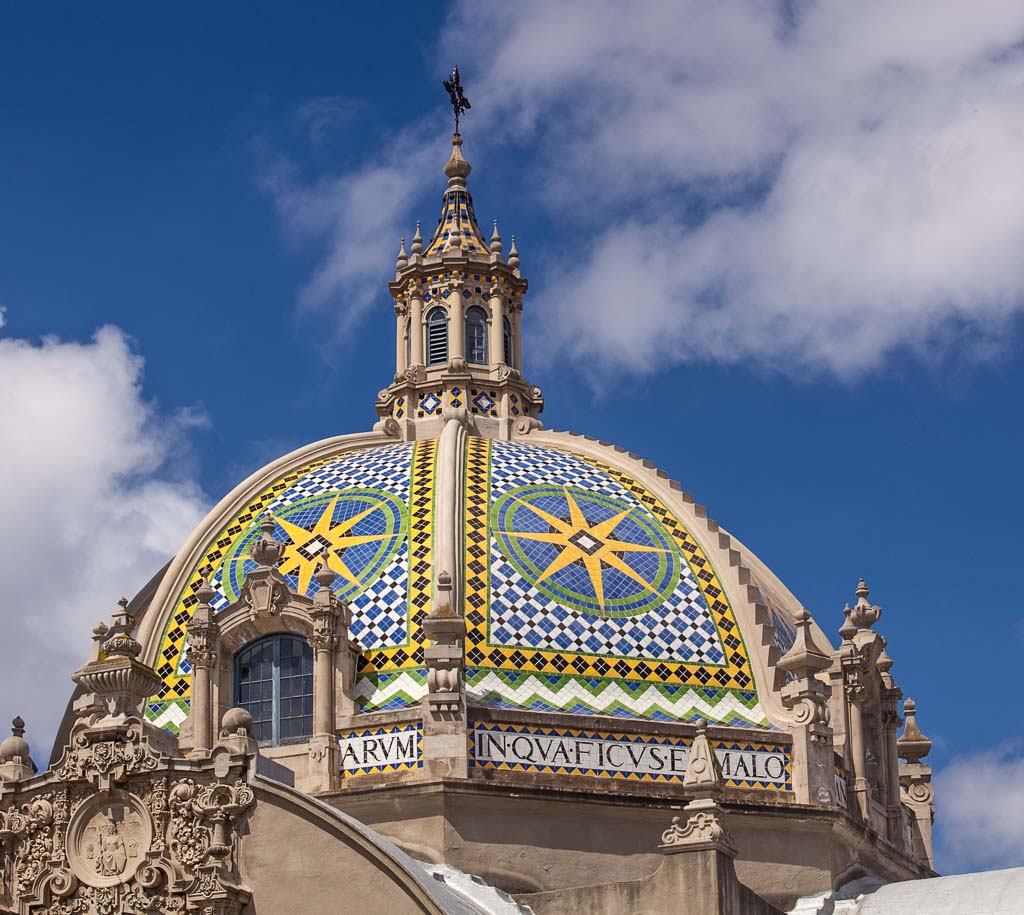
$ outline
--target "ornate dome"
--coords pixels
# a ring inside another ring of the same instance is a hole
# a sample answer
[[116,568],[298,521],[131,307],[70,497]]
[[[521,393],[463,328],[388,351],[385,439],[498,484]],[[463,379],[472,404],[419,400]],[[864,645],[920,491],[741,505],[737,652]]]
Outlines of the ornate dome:
[[[679,489],[621,450],[566,434],[536,431],[507,441],[470,434],[456,420],[457,435],[399,443],[382,432],[338,438],[302,449],[261,471],[227,498],[199,528],[164,580],[154,603],[167,609],[148,615],[150,652],[164,685],[147,707],[151,720],[174,731],[187,716],[191,670],[186,650],[186,628],[203,582],[209,578],[216,612],[239,600],[246,576],[257,564],[250,554],[268,515],[273,521],[272,536],[284,546],[278,568],[292,591],[310,599],[319,587],[314,575],[324,562],[336,575],[331,589],[351,610],[349,633],[359,646],[354,698],[357,713],[400,709],[420,703],[427,691],[423,623],[436,605],[438,574],[457,568],[455,590],[466,623],[464,688],[470,705],[667,721],[690,721],[698,717],[730,725],[775,726],[782,710],[775,694],[782,681],[773,664],[792,642],[797,602],[762,568]],[[456,546],[439,543],[441,517],[450,517]]]
[[447,600],[466,625],[461,674],[466,701],[472,706],[677,722],[701,717],[725,725],[776,727],[790,720],[777,695],[785,676],[774,664],[793,642],[799,604],[766,568],[724,532],[675,483],[621,450],[572,435],[541,431],[542,394],[522,376],[519,315],[527,286],[514,245],[506,260],[497,226],[489,246],[483,242],[466,182],[470,169],[455,135],[439,225],[425,251],[418,229],[409,256],[402,246],[391,288],[396,312],[396,375],[377,400],[378,422],[372,433],[334,438],[288,455],[245,482],[206,518],[164,577],[145,622],[148,654],[164,684],[147,707],[151,720],[174,731],[187,718],[191,671],[185,636],[204,581],[209,579],[213,615],[240,600],[246,578],[259,564],[251,549],[265,530],[284,547],[277,568],[291,593],[312,600],[324,562],[335,576],[331,589],[352,614],[348,632],[358,651],[352,698],[356,714],[403,709],[420,703],[428,691],[424,620]]
[[[526,288],[514,235],[506,257],[498,227],[485,245],[465,182],[471,171],[456,134],[439,227],[426,247],[418,228],[408,252],[401,244],[393,282],[395,372],[376,398],[373,430],[319,441],[276,460],[243,482],[211,511],[162,573],[116,616],[116,633],[154,669],[160,687],[145,703],[148,721],[178,735],[177,748],[197,763],[258,744],[261,764],[306,792],[376,825],[425,860],[450,862],[539,898],[608,881],[618,901],[633,884],[662,880],[661,854],[717,849],[730,860],[742,848],[743,880],[770,899],[809,895],[870,869],[899,879],[931,872],[931,769],[919,761],[931,745],[914,724],[912,702],[903,741],[897,741],[899,691],[884,638],[872,629],[880,614],[862,581],[836,650],[784,584],[667,474],[622,448],[542,426],[543,394],[523,376],[521,317]],[[94,632],[93,665],[106,665],[112,641],[103,625]],[[0,746],[0,767],[22,779],[23,767],[5,762],[21,745],[19,733]],[[76,698],[77,715],[98,707],[88,694]]]

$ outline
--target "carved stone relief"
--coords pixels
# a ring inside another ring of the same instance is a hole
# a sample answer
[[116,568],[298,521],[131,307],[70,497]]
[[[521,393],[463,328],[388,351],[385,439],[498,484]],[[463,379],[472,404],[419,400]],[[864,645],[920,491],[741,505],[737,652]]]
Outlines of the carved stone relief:
[[68,827],[67,840],[67,856],[72,872],[84,884],[94,887],[113,886],[130,880],[152,847],[153,825],[149,812],[139,799],[122,791],[116,791],[106,795],[100,794],[89,799],[76,810]]

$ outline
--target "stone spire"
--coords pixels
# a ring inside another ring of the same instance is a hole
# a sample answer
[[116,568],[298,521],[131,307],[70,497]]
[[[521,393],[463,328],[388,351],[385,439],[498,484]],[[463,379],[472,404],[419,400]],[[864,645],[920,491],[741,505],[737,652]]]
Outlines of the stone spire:
[[460,252],[465,255],[486,255],[489,250],[477,221],[467,183],[472,167],[462,154],[463,141],[460,135],[454,134],[452,141],[452,152],[443,169],[449,183],[443,195],[441,215],[435,232],[424,253],[426,257],[437,255],[458,257]]
[[690,850],[706,850],[720,852],[730,859],[735,857],[736,853],[732,838],[723,821],[723,812],[717,801],[723,790],[722,769],[707,735],[708,722],[700,717],[695,723],[696,733],[689,752],[683,788],[692,799],[683,809],[686,819],[673,817],[671,826],[662,833],[661,850],[667,854]]
[[520,263],[520,258],[515,233],[511,237],[511,242],[508,259],[508,266],[515,270],[518,270]]

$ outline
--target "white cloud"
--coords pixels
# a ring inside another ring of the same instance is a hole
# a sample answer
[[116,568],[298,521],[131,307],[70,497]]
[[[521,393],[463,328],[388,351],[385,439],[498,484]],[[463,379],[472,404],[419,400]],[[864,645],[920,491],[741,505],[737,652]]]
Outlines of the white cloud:
[[[536,191],[536,205],[552,222],[543,253],[520,235],[525,270],[532,275],[531,315],[544,315],[543,334],[532,349],[569,353],[580,366],[642,373],[679,362],[751,362],[790,373],[825,372],[851,379],[902,356],[988,358],[1007,343],[1007,329],[1024,309],[1024,170],[1024,6],[1014,0],[938,5],[928,1],[811,4],[653,0],[626,8],[615,0],[531,0],[498,7],[458,0],[439,38],[439,62],[460,61],[474,108],[466,129],[475,151],[490,144],[518,155],[516,166]],[[300,297],[303,308],[328,308],[346,331],[376,302],[381,302],[398,235],[408,235],[412,204],[437,177],[442,147],[420,124],[408,126],[391,142],[368,147],[365,164],[351,173],[315,181],[302,179],[291,165],[273,169],[265,182],[291,235],[322,242],[325,253]]]
[[[819,368],[848,377],[878,366],[904,347],[922,354],[972,346],[986,353],[1024,303],[1024,174],[1019,161],[1024,135],[1024,7],[1014,1],[935,5],[925,0],[904,3],[730,4],[651,2],[624,8],[613,0],[529,1],[500,9],[464,2],[455,9],[443,42],[449,54],[478,53],[465,66],[477,129],[534,150],[529,168],[565,242],[559,268],[540,278],[532,308],[558,317],[545,322],[545,336],[586,363],[608,359],[624,370],[643,371],[672,362],[753,360],[795,373]],[[529,268],[530,239],[521,239],[525,266]],[[485,31],[497,44],[472,39]]]
[[978,869],[1024,866],[1024,746],[1018,743],[957,758],[935,776],[938,838],[937,864],[940,870],[962,872]]
[[45,762],[55,730],[73,686],[68,676],[89,653],[91,626],[110,615],[122,593],[131,596],[171,557],[203,512],[205,499],[194,481],[170,473],[183,431],[198,421],[187,413],[166,416],[145,400],[141,385],[142,362],[118,328],[104,327],[86,344],[46,338],[39,345],[20,339],[0,339],[0,479],[3,483],[5,537],[0,556],[0,580],[4,581],[2,618],[4,631],[0,660],[4,673],[3,715],[25,717],[35,759]]
[[6,323],[6,313],[7,309],[6,306],[0,306],[0,328],[4,327]]
[[[262,185],[273,201],[290,240],[323,245],[323,253],[312,276],[299,293],[299,306],[304,312],[330,313],[332,325],[340,332],[348,331],[384,293],[389,271],[393,270],[401,236],[410,239],[414,228],[409,222],[409,205],[440,172],[436,159],[437,146],[422,127],[414,124],[380,147],[362,167],[343,175],[308,179],[290,159],[281,157],[263,172]],[[425,230],[429,236],[434,227],[430,224]]]

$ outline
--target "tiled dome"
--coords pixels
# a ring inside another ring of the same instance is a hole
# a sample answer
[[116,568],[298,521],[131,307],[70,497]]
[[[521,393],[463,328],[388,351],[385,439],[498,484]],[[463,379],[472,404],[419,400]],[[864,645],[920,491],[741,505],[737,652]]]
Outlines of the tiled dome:
[[[351,634],[361,647],[355,690],[358,712],[394,710],[420,703],[427,690],[422,623],[435,601],[435,524],[441,498],[454,498],[463,572],[455,590],[467,625],[465,671],[467,701],[472,705],[672,721],[703,717],[726,724],[768,725],[745,632],[708,551],[665,499],[656,495],[635,470],[574,450],[569,442],[554,444],[467,437],[460,439],[459,454],[440,463],[438,439],[350,448],[304,461],[294,457],[287,471],[264,478],[206,538],[164,624],[155,666],[165,684],[149,706],[150,719],[173,728],[185,718],[190,685],[185,631],[202,579],[208,577],[214,591],[213,606],[218,611],[238,600],[246,574],[256,565],[248,553],[268,512],[274,521],[273,537],[287,545],[278,567],[293,591],[308,597],[319,587],[313,576],[326,555],[336,577],[333,588],[352,608]],[[776,601],[776,640],[784,643],[791,629],[790,617]],[[458,478],[440,481],[443,472]]]

